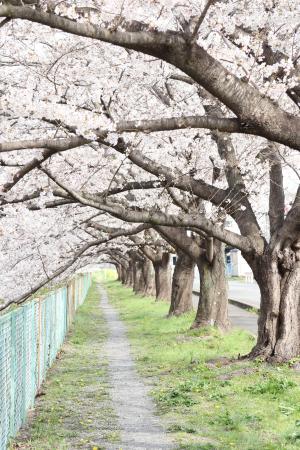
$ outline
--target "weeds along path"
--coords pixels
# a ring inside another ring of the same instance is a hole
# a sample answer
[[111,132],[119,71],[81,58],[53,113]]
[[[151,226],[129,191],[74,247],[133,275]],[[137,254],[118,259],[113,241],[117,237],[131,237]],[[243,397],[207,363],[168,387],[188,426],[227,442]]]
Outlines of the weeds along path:
[[[122,450],[162,450],[174,448],[169,438],[164,432],[154,411],[154,406],[148,394],[148,390],[142,381],[135,368],[135,364],[131,354],[129,342],[126,335],[126,329],[117,312],[110,304],[105,290],[99,284],[98,287],[101,297],[101,307],[107,323],[108,335],[104,348],[108,362],[108,369],[110,381],[110,396],[112,400],[114,408],[117,414],[121,437],[121,446]],[[121,448],[116,446],[107,447],[107,448],[116,449]]]

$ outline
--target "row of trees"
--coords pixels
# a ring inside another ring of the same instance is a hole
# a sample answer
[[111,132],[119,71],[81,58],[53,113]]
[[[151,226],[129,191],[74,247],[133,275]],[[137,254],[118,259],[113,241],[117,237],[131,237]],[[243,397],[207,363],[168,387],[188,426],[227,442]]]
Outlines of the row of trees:
[[[4,2],[0,8],[5,73],[13,82],[6,82],[5,106],[0,152],[10,157],[3,161],[3,232],[8,250],[14,248],[6,231],[16,223],[15,210],[28,214],[28,223],[38,217],[42,223],[39,227],[46,255],[38,254],[40,280],[18,299],[22,302],[33,290],[69,269],[105,254],[116,264],[120,278],[138,292],[151,293],[155,290],[157,298],[171,298],[170,314],[179,314],[191,308],[191,292],[194,267],[199,268],[201,283],[199,305],[194,326],[212,324],[226,329],[228,325],[224,253],[224,244],[240,249],[252,270],[261,292],[261,308],[257,343],[250,355],[286,361],[300,353],[300,195],[298,165],[299,156],[298,39],[299,27],[279,32],[289,18],[293,24],[296,4],[287,9],[283,2],[222,2],[205,2],[200,13],[192,2],[169,6],[169,2],[150,2],[146,5],[136,1],[137,5],[116,2],[119,13],[112,19],[105,9],[105,2],[81,8],[71,3],[40,2],[33,7]],[[46,221],[51,216],[60,239],[59,268],[53,268],[48,260]],[[178,256],[171,286],[168,262],[170,252],[176,252]],[[31,240],[32,231],[25,222],[21,231]],[[228,216],[236,223],[236,230],[226,226]],[[262,225],[266,213],[269,224],[267,232]],[[256,19],[249,22],[249,8]],[[140,14],[148,18],[147,22],[140,21]],[[20,92],[26,93],[25,102],[20,97]],[[18,72],[21,64],[25,74]]]

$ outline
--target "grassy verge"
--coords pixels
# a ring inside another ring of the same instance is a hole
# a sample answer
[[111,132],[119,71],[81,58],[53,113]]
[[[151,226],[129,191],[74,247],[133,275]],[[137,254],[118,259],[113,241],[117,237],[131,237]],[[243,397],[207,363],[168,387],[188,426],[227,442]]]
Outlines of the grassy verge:
[[228,276],[228,280],[231,281],[233,281],[246,282],[246,277],[244,276]]
[[148,378],[153,387],[153,393],[159,412],[181,448],[191,450],[202,449],[285,450],[298,449],[300,445],[300,399],[299,376],[286,365],[274,367],[258,362],[233,362],[217,359],[221,356],[229,358],[248,352],[254,344],[254,338],[247,333],[237,329],[223,336],[215,330],[190,331],[189,327],[193,318],[192,313],[178,318],[166,319],[168,305],[163,302],[156,302],[151,298],[145,298],[134,295],[131,289],[124,288],[120,283],[102,278],[112,303],[120,312],[121,317],[127,324],[129,330],[128,335],[134,351],[141,374]]
[[106,330],[99,306],[99,295],[95,283],[90,289],[85,303],[79,308],[74,325],[58,359],[48,373],[47,379],[42,390],[42,395],[38,397],[35,409],[29,418],[27,425],[22,429],[10,448],[19,448],[41,450],[55,450],[85,448],[105,449],[101,442],[119,442],[119,434],[108,394],[107,365],[105,361],[101,356],[103,343],[106,337]]

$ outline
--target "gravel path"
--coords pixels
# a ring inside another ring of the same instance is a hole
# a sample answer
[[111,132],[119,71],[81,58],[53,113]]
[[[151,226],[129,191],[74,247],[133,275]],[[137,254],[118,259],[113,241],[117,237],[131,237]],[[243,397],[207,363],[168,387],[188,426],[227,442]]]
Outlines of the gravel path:
[[99,285],[98,288],[101,295],[101,306],[107,325],[110,334],[104,347],[109,366],[110,388],[110,394],[114,408],[118,417],[119,426],[121,431],[121,444],[116,445],[110,444],[106,449],[123,450],[144,450],[153,449],[157,450],[174,449],[171,440],[163,430],[159,422],[159,418],[155,414],[154,404],[149,396],[149,390],[143,383],[136,370],[129,343],[126,334],[126,327],[120,319],[118,313],[110,304],[107,297],[106,291]]

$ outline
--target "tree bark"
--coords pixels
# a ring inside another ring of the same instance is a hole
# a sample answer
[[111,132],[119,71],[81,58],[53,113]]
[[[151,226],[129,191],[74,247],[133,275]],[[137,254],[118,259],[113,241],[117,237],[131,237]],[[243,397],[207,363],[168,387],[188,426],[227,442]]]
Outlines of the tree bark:
[[146,257],[142,265],[142,269],[144,285],[143,293],[147,296],[154,296],[155,294],[155,280],[153,266],[151,261],[147,258]]
[[131,287],[133,286],[133,266],[131,262],[129,262],[128,267],[126,273],[126,280],[125,282],[126,286]]
[[176,263],[173,275],[172,281],[171,302],[168,316],[178,316],[193,309],[192,296],[195,263],[192,258],[182,251],[181,250],[177,250],[178,257]]
[[268,250],[256,263],[253,269],[255,278],[260,288],[261,296],[261,301],[260,314],[258,322],[258,338],[257,343],[248,356],[252,358],[258,357],[267,360],[278,362],[284,362],[300,355],[300,259],[299,250],[295,252],[287,247],[279,254],[279,258]]
[[228,311],[228,288],[225,273],[224,244],[214,239],[214,255],[212,261],[209,262],[206,255],[202,255],[200,256],[197,264],[200,276],[200,293],[198,307],[195,320],[191,328],[199,328],[205,326],[214,326],[223,330],[227,330],[229,326]]
[[142,267],[142,261],[136,259],[133,264],[133,290],[136,294],[143,293],[144,287],[144,281]]
[[120,278],[121,281],[123,285],[124,284],[126,283],[126,269],[123,264],[121,267]]
[[115,264],[116,269],[117,273],[117,281],[121,281],[121,271],[122,269],[120,265],[119,264]]
[[164,253],[161,259],[157,261],[153,262],[154,269],[155,273],[155,278],[156,300],[165,300],[170,301],[171,295],[171,271],[169,261],[170,263],[170,257],[169,253]]

